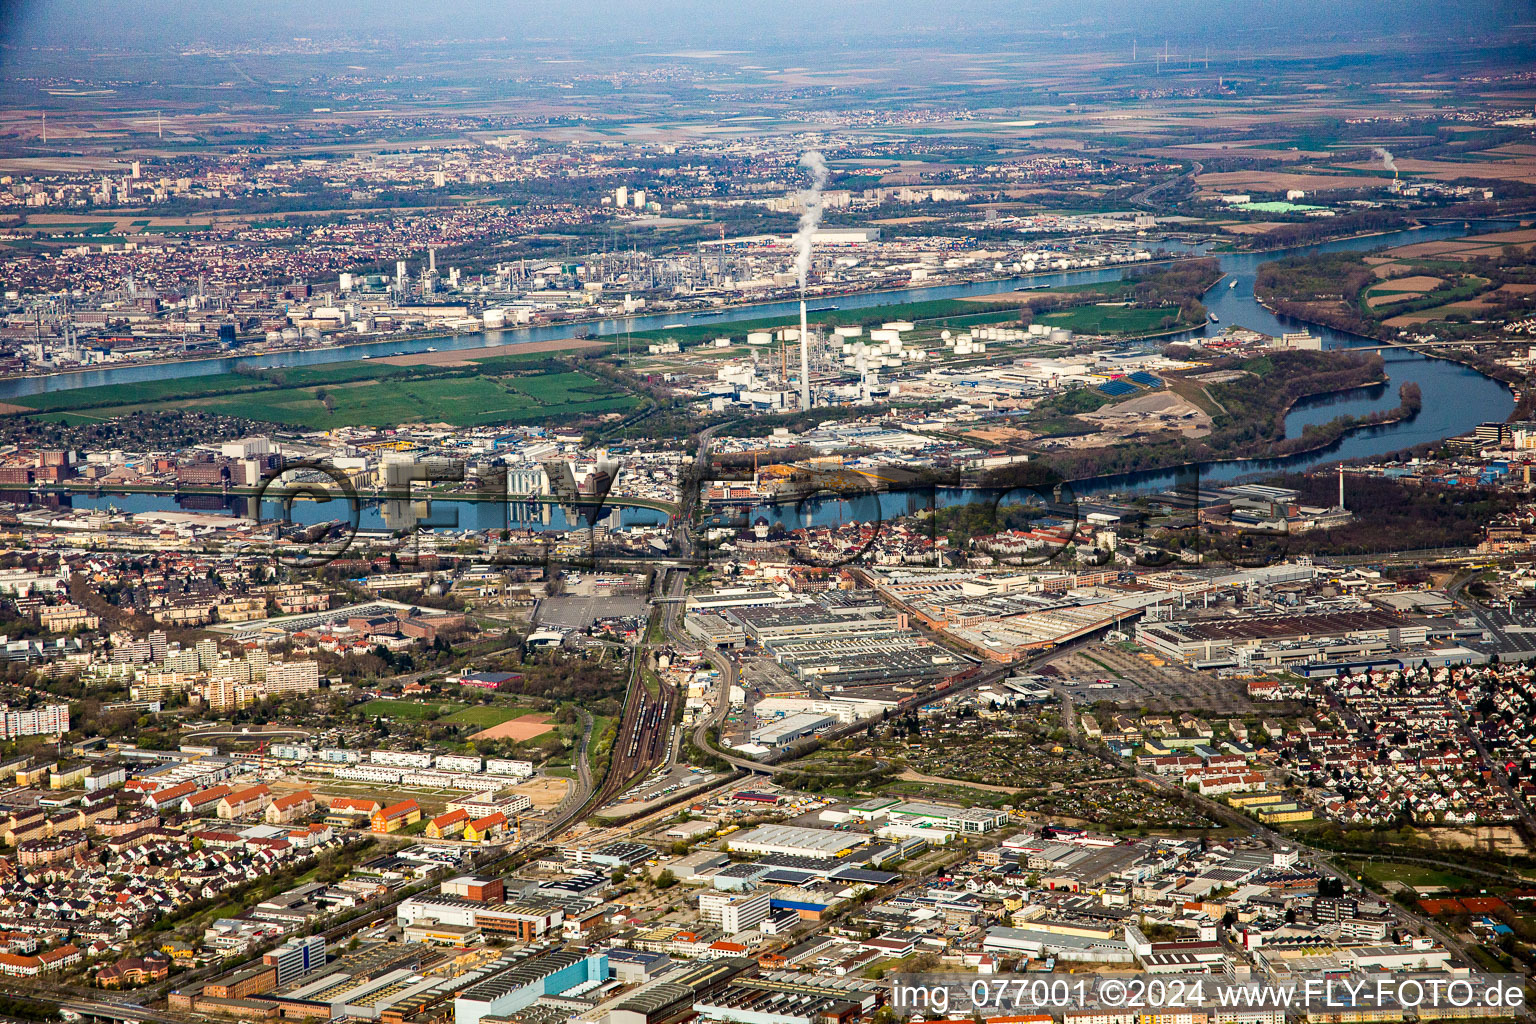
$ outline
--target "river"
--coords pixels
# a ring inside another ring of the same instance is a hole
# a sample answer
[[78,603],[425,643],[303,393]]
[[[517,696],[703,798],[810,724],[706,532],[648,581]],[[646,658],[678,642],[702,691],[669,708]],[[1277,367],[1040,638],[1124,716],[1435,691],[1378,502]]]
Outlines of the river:
[[[1515,400],[1506,386],[1459,364],[1408,352],[1386,352],[1390,383],[1300,402],[1286,418],[1286,436],[1297,436],[1306,425],[1397,407],[1399,386],[1412,381],[1421,387],[1424,408],[1413,420],[1354,431],[1329,449],[1278,460],[1248,460],[1201,466],[1202,480],[1219,483],[1266,472],[1299,471],[1329,461],[1371,457],[1466,432],[1481,422],[1507,419]],[[385,341],[367,345],[154,365],[114,367],[43,377],[0,380],[0,399],[49,391],[162,378],[203,376],[246,367],[312,365],[404,351],[462,350],[571,337],[572,326],[515,329],[413,341]],[[1468,230],[1460,224],[1445,224],[1265,253],[1217,255],[1228,277],[1217,283],[1203,300],[1221,322],[1156,344],[1196,334],[1210,335],[1231,324],[1273,334],[1306,329],[1321,336],[1326,349],[1375,344],[1369,339],[1276,316],[1257,303],[1252,288],[1259,264],[1304,251],[1364,250],[1459,236]],[[1124,268],[1104,268],[984,282],[818,299],[818,304],[853,309],[1121,278]],[[800,508],[760,507],[750,513],[793,526],[890,517],[911,511],[909,495],[892,494],[810,504]],[[433,521],[448,529],[496,529],[506,524],[501,506],[495,503],[434,501]],[[1077,495],[1164,489],[1174,484],[1175,472],[1135,474],[1078,483]],[[681,321],[694,326],[798,314],[796,302],[776,302],[736,307]],[[597,321],[584,325],[593,335],[606,336],[659,328],[679,321],[679,313]],[[132,511],[177,509],[174,496],[74,497],[74,508],[115,506]],[[293,517],[308,524],[343,517],[323,503],[296,502]],[[361,528],[395,528],[399,521],[378,502],[364,503]],[[566,519],[557,506],[550,515],[522,516],[511,524],[548,529],[564,529]],[[642,508],[624,512],[624,525],[660,522],[664,516]],[[939,501],[972,500],[965,491],[940,491]],[[1498,230],[1508,223],[1476,224],[1473,230]],[[1170,244],[1165,248],[1202,249]]]

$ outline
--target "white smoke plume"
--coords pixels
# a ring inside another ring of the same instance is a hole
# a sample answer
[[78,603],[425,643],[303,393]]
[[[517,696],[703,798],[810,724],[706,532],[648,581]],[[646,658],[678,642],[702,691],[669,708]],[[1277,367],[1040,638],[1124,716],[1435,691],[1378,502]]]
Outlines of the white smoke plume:
[[1386,149],[1381,147],[1372,147],[1372,154],[1382,161],[1384,169],[1391,171],[1396,175],[1398,170],[1392,153]]
[[811,187],[801,193],[803,209],[794,238],[796,250],[795,268],[800,289],[803,293],[811,266],[813,237],[821,219],[824,207],[822,194],[827,183],[829,172],[823,156],[819,151],[811,150],[802,155],[798,165],[809,169],[812,179]]

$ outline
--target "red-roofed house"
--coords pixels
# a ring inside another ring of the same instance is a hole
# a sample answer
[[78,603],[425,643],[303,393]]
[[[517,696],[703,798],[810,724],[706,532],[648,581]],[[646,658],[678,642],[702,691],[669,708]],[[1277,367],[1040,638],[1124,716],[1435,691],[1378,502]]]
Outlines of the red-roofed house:
[[334,832],[330,826],[322,824],[311,824],[304,828],[288,832],[288,838],[295,848],[302,849],[308,849],[325,844],[333,838]]
[[228,785],[220,785],[190,794],[183,799],[180,810],[185,813],[216,813],[218,802],[232,791]]
[[470,819],[469,813],[461,808],[431,819],[426,827],[425,834],[430,838],[439,839],[451,837],[463,832]]
[[184,798],[196,792],[197,786],[193,783],[187,782],[149,794],[145,799],[145,804],[158,812],[168,809],[177,809]]
[[222,798],[217,806],[217,817],[228,820],[264,811],[271,799],[270,788],[263,783],[228,794]]
[[366,815],[370,817],[381,809],[380,801],[370,799],[341,797],[332,797],[329,803],[329,808],[332,812],[350,814]]
[[371,831],[378,833],[391,833],[419,821],[421,817],[420,808],[414,799],[408,799],[377,811],[373,815],[371,821]]
[[286,824],[309,816],[314,813],[317,805],[314,797],[310,791],[306,789],[274,799],[265,809],[265,821],[269,824]]
[[499,811],[481,818],[467,823],[464,829],[463,837],[465,841],[475,843],[488,839],[496,838],[504,832],[508,823],[507,816]]

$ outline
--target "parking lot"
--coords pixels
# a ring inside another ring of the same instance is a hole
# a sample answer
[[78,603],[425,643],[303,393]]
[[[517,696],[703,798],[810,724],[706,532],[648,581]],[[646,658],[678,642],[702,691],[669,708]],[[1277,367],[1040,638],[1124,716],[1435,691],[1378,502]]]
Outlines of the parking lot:
[[613,616],[636,616],[644,619],[649,612],[645,595],[621,596],[598,596],[571,594],[543,599],[538,606],[537,623],[547,627],[582,630],[588,628],[598,619]]

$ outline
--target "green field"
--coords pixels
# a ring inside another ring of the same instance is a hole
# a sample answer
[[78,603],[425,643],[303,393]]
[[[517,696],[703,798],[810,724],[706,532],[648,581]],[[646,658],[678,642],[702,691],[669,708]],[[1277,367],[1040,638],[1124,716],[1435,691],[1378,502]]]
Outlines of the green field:
[[[391,426],[409,422],[444,423],[462,427],[559,419],[633,409],[638,400],[622,393],[612,383],[574,371],[526,377],[462,376],[358,382],[310,388],[288,388],[194,400],[187,404],[218,413],[317,430],[345,426]],[[333,405],[328,409],[319,395],[323,391]]]
[[[520,414],[516,396],[489,378],[468,377],[443,380],[361,382],[316,388],[292,388],[193,400],[187,405],[227,415],[313,429],[327,429],[340,426],[373,426],[415,422],[447,422],[462,426],[493,422]],[[328,409],[320,394],[328,395],[334,407]]]
[[640,402],[607,380],[577,371],[527,373],[528,357],[498,357],[471,368],[404,367],[360,361],[280,371],[281,381],[233,373],[194,378],[156,380],[28,396],[17,403],[47,414],[90,409],[93,417],[102,419],[161,409],[169,402],[214,413],[315,430],[347,426],[392,426],[409,422],[446,423],[460,427],[567,419],[634,409]]
[[1144,334],[1168,328],[1163,321],[1171,316],[1177,320],[1178,307],[1154,308],[1136,308],[1112,305],[1086,305],[1043,315],[1038,318],[1039,322],[1081,333],[1100,334]]
[[510,705],[469,706],[443,719],[446,723],[469,725],[481,728],[489,728],[534,712],[532,708]]
[[419,721],[424,720],[435,711],[441,717],[461,713],[468,709],[466,705],[450,701],[433,701],[427,702],[399,699],[376,699],[363,704],[361,710],[366,714],[376,717],[405,719]]
[[1426,865],[1402,864],[1375,860],[1367,861],[1352,858],[1340,860],[1339,866],[1352,875],[1380,883],[1395,882],[1418,888],[1442,888],[1452,891],[1462,891],[1485,886],[1487,882],[1475,883],[1470,879],[1450,871]]
[[253,377],[231,373],[186,378],[166,378],[130,383],[73,389],[26,396],[13,400],[17,404],[41,411],[74,410],[86,408],[154,403],[176,399],[243,389],[247,390],[270,386]]

